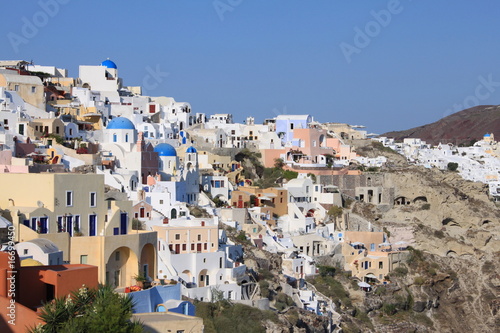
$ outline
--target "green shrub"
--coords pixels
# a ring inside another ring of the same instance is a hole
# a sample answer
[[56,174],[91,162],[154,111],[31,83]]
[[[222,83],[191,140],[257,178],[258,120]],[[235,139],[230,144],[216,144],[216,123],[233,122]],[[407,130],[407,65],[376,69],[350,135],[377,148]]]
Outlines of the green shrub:
[[397,311],[396,306],[397,305],[388,303],[389,304],[384,304],[382,307],[382,312],[388,315],[394,315]]
[[453,162],[449,162],[447,165],[447,167],[448,171],[452,171],[453,172],[457,171],[459,165],[458,164],[458,163]]
[[407,267],[403,266],[399,266],[399,267],[394,268],[392,272],[390,272],[389,276],[394,276],[403,277],[407,275],[408,274],[408,270]]
[[414,279],[414,284],[419,286],[424,284],[425,283],[425,279],[424,278],[420,276],[416,276]]
[[431,205],[428,203],[426,203],[421,206],[421,210],[430,210]]

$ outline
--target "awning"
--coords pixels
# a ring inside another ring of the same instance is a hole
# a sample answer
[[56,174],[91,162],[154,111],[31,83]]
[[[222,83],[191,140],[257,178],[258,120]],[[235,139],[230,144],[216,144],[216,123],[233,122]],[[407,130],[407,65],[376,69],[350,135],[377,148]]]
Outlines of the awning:
[[376,279],[378,278],[374,275],[375,274],[370,273],[364,276],[367,278]]
[[379,244],[379,247],[384,246],[390,246],[393,244],[386,242]]
[[358,282],[358,286],[362,288],[367,288],[371,287],[371,285],[365,282]]
[[360,245],[364,245],[364,243],[360,242],[356,242],[349,244],[353,246]]

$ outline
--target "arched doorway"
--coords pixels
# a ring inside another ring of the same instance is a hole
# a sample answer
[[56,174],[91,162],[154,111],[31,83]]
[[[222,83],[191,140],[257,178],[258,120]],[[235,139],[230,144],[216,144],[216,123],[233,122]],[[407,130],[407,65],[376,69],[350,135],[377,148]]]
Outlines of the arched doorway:
[[155,268],[155,259],[156,255],[155,254],[156,252],[154,246],[150,243],[144,245],[141,252],[140,267],[140,273],[144,276],[153,279],[156,277]]
[[111,252],[106,264],[106,284],[110,285],[116,288],[128,286],[135,284],[135,280],[134,277],[139,274],[138,260],[137,255],[128,247],[123,246],[118,248]]
[[198,283],[199,287],[201,287],[208,286],[210,282],[209,281],[209,276],[207,270],[208,269],[204,269],[200,271],[198,278],[199,284]]

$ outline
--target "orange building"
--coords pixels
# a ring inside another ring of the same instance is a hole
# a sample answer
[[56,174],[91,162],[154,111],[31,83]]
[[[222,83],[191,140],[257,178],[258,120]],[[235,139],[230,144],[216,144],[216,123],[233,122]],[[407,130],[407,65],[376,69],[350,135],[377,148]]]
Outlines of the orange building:
[[[244,186],[246,187],[241,187],[236,191],[232,191],[231,205],[232,207],[241,208],[249,208],[249,204],[258,207],[266,208],[264,212],[270,215],[276,214],[280,216],[287,214],[288,210],[287,202],[288,198],[288,192],[286,189],[277,187],[262,189],[251,186]],[[252,195],[256,197],[254,202],[250,204],[250,198]]]
[[[0,252],[0,304],[15,304],[12,311],[5,306],[0,306],[0,332],[25,332],[27,327],[31,327],[41,322],[34,310],[55,298],[65,297],[73,291],[77,290],[84,285],[90,288],[96,288],[98,284],[98,267],[89,265],[79,264],[21,267],[18,255],[11,252]],[[14,319],[15,325],[11,324]]]

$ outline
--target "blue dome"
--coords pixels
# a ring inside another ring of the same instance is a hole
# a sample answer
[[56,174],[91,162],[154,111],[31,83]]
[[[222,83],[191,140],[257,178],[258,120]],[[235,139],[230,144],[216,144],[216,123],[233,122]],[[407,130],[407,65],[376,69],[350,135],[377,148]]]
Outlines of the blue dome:
[[488,133],[487,133],[483,136],[485,137],[489,137],[492,136]]
[[197,150],[192,146],[190,146],[186,151],[186,153],[197,153]]
[[112,61],[108,59],[104,61],[101,64],[101,66],[104,66],[108,68],[117,69],[117,65]]
[[175,148],[171,145],[166,143],[159,143],[153,150],[159,154],[159,156],[169,156],[167,157],[177,156]]
[[114,118],[110,121],[109,122],[106,128],[109,129],[127,129],[127,130],[131,129],[135,130],[135,127],[133,123],[128,119],[124,117],[118,117]]

